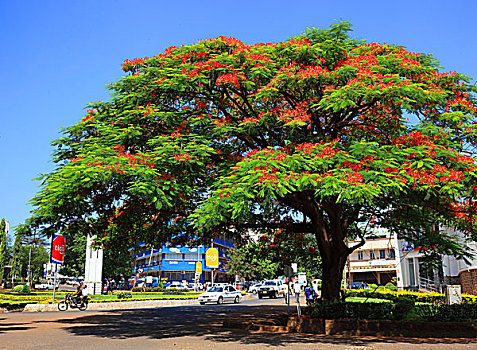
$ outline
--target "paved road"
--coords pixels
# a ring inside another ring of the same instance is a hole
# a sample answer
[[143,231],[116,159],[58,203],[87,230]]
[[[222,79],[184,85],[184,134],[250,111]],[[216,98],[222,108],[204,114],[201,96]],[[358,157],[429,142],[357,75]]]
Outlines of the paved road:
[[477,343],[470,343],[464,340],[442,340],[374,338],[370,337],[354,338],[293,334],[259,333],[225,329],[220,325],[223,319],[239,314],[243,317],[265,317],[269,314],[287,311],[282,299],[272,300],[263,300],[253,299],[237,305],[233,304],[160,308],[152,309],[74,312],[62,313],[58,312],[36,313],[8,313],[0,314],[0,349],[75,349],[113,350],[126,349],[294,349],[415,349],[417,344],[420,349],[477,349]]

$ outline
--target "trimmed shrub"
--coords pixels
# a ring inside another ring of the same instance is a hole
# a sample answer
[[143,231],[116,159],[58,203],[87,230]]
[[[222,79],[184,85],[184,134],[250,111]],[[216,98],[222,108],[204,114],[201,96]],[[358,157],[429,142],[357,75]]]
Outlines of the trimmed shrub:
[[396,286],[390,282],[386,284],[385,287],[385,288],[390,290],[395,291],[397,292],[398,290],[397,286]]
[[30,287],[26,284],[22,286],[21,294],[22,293],[28,294],[32,292],[31,291]]
[[183,290],[178,290],[177,288],[172,288],[168,289],[165,289],[163,294],[166,295],[184,295],[187,294],[182,291]]
[[18,293],[22,293],[24,285],[17,285],[13,287],[12,292]]
[[28,285],[24,284],[20,284],[13,287],[12,292],[19,293],[30,294],[31,292],[31,291]]
[[121,291],[116,294],[117,299],[128,299],[133,297],[132,292],[130,291]]

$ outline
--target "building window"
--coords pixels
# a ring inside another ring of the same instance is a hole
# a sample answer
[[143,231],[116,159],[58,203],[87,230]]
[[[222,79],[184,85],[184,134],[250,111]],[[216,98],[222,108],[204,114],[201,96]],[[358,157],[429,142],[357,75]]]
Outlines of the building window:
[[375,256],[374,251],[370,251],[370,259],[375,259]]
[[165,256],[165,260],[182,260],[182,254],[180,253],[166,253]]
[[194,280],[195,278],[195,272],[184,272],[184,279],[187,280]]
[[197,261],[198,259],[198,255],[193,253],[188,253],[184,254],[184,260],[189,261]]
[[169,281],[181,281],[182,279],[182,270],[181,272],[177,271],[165,271],[164,274],[164,278],[165,278]]
[[389,254],[389,258],[395,258],[395,251],[394,249],[390,249]]
[[385,259],[385,250],[381,250],[379,251],[380,257],[380,259]]
[[363,252],[362,251],[358,251],[358,260],[363,260]]

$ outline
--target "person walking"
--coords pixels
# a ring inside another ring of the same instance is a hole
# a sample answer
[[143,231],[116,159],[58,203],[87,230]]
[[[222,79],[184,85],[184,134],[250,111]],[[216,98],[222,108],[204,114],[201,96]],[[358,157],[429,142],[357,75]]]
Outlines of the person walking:
[[295,282],[294,285],[295,299],[297,301],[295,302],[299,304],[299,300],[301,289],[301,285],[297,282]]
[[307,305],[311,305],[314,301],[314,291],[311,285],[308,283],[305,288],[304,291],[305,296]]
[[316,279],[312,281],[312,285],[314,293],[316,299],[319,299],[320,298],[320,294],[318,282]]

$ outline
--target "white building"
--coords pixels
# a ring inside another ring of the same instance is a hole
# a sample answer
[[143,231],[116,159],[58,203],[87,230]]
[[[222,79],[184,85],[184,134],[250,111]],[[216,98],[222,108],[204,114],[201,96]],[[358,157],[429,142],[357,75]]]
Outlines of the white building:
[[[350,273],[351,282],[363,282],[384,285],[395,278],[398,289],[426,290],[431,291],[442,291],[442,284],[461,284],[463,293],[477,294],[477,258],[473,260],[468,264],[451,256],[442,256],[442,270],[435,270],[429,271],[424,268],[422,255],[420,248],[398,239],[396,235],[381,229],[377,231],[375,235],[368,237],[365,244],[350,255],[345,274]],[[468,249],[472,250],[477,257],[477,242],[465,243],[462,235],[452,229],[446,229],[449,235],[456,235],[462,238],[460,242],[467,245]],[[361,241],[349,241],[349,247],[357,244]]]
[[449,284],[461,284],[463,293],[472,294],[477,295],[477,242],[465,242],[463,234],[451,228],[446,228],[447,232],[451,235],[456,235],[459,242],[466,245],[468,252],[474,255],[474,258],[467,263],[463,260],[450,256],[445,255],[442,260],[444,280],[444,283]]
[[[363,282],[384,285],[392,281],[396,282],[398,289],[430,289],[432,290],[439,289],[440,284],[440,278],[437,271],[430,276],[424,273],[420,259],[423,256],[418,247],[417,250],[413,245],[398,239],[396,234],[392,234],[384,230],[379,230],[376,235],[371,236],[366,239],[366,243],[361,247],[355,250],[349,257],[348,267],[344,270],[351,273],[351,282]],[[349,241],[349,247],[357,244],[361,241]]]

